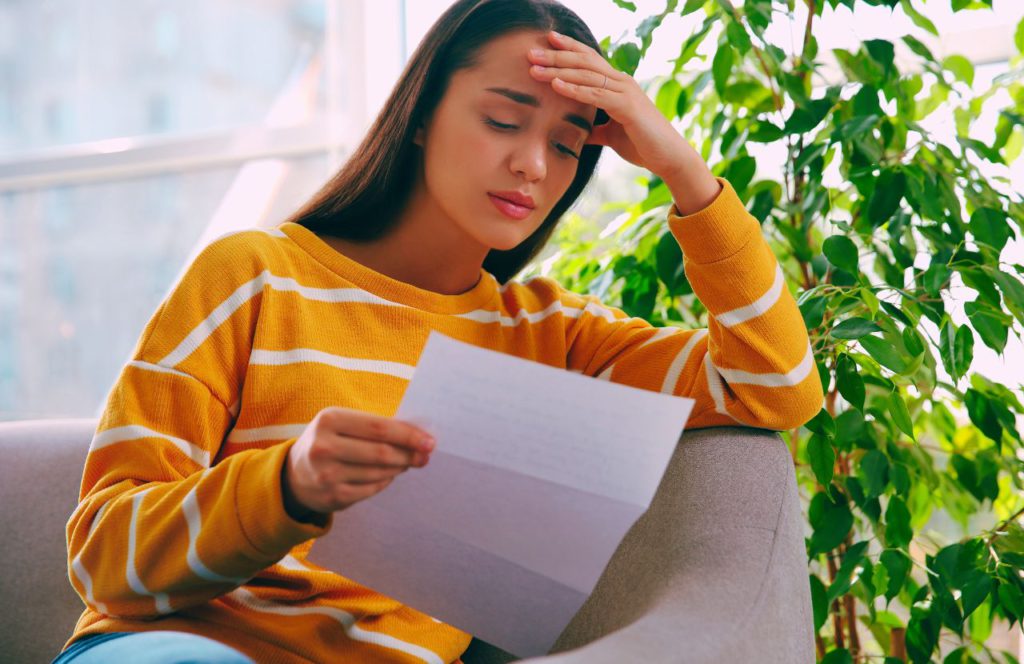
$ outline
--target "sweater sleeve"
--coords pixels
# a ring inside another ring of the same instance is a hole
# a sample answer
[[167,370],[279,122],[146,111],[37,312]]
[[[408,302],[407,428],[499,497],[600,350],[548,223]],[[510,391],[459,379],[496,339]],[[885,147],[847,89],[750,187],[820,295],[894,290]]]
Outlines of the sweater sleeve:
[[295,545],[326,532],[332,519],[313,525],[292,520],[284,510],[280,474],[293,438],[267,449],[247,450],[212,463],[233,423],[247,364],[266,273],[254,268],[253,251],[242,233],[223,236],[204,248],[147,323],[129,361],[121,370],[109,393],[85,461],[79,501],[66,527],[69,573],[73,586],[89,608],[107,615],[130,618],[153,618],[201,603],[235,588],[284,556]]
[[695,294],[708,310],[708,328],[656,327],[617,308],[603,305],[596,296],[562,292],[563,310],[576,319],[567,325],[567,368],[621,384],[693,398],[696,402],[686,428],[726,425],[748,426],[781,431],[804,424],[821,410],[824,395],[806,328],[777,260],[763,236],[758,222],[746,209],[728,180],[718,177],[722,190],[708,207],[684,217],[673,203],[668,214],[668,226],[683,252],[683,267]]

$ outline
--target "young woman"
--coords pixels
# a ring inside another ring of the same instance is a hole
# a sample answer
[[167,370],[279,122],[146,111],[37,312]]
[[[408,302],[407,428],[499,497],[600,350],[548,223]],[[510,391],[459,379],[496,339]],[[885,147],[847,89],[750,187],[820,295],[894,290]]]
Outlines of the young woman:
[[[459,0],[438,20],[417,49],[368,135],[339,173],[302,210],[272,229],[225,234],[205,248],[152,317],[110,394],[86,460],[79,501],[67,527],[70,579],[87,606],[58,662],[131,661],[231,661],[458,662],[472,636],[344,577],[303,560],[315,538],[331,528],[333,513],[383,491],[402,471],[423,466],[442,441],[393,416],[431,330],[471,343],[607,380],[696,399],[688,428],[735,424],[781,430],[801,425],[820,410],[823,394],[802,319],[759,226],[726,180],[714,177],[684,136],[675,131],[632,78],[606,63],[592,34],[577,16],[553,0]],[[658,328],[540,276],[522,283],[512,278],[542,249],[558,221],[588,183],[604,145],[664,179],[674,199],[665,220],[683,250],[686,275],[710,314],[707,329]]]

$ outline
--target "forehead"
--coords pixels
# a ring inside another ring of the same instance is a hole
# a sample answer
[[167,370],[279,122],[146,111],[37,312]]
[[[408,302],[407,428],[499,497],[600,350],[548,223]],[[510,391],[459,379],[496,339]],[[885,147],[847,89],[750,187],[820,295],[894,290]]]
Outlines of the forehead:
[[515,89],[538,98],[541,103],[541,108],[553,110],[560,115],[564,113],[576,113],[593,122],[597,110],[596,106],[569,99],[555,91],[549,82],[536,80],[529,72],[530,62],[527,57],[527,50],[536,47],[553,50],[544,33],[539,31],[518,31],[497,37],[480,49],[475,67],[459,72],[463,90],[468,93],[498,100],[507,98],[487,91],[487,87],[502,87]]

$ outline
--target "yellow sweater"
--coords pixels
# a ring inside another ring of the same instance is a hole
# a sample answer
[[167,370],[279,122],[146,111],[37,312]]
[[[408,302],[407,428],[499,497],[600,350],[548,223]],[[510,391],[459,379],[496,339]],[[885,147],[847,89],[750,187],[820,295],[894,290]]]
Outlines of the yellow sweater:
[[342,406],[393,417],[431,329],[472,344],[619,383],[696,399],[687,428],[737,424],[779,430],[800,426],[820,410],[823,396],[804,323],[761,229],[724,178],[723,189],[707,208],[686,217],[670,206],[666,222],[683,250],[686,275],[710,314],[708,329],[657,328],[589,296],[571,293],[546,276],[502,285],[484,269],[476,287],[459,295],[438,294],[382,275],[342,255],[305,227],[287,221],[270,230],[253,229],[223,235],[203,249],[151,318],[111,390],[86,459],[79,503],[67,525],[69,577],[86,606],[69,641],[97,632],[173,629],[205,635],[229,644],[260,662],[454,662],[468,646],[471,635],[303,559],[316,538],[332,525],[294,522],[283,509],[280,475],[288,451],[309,421],[325,406]]

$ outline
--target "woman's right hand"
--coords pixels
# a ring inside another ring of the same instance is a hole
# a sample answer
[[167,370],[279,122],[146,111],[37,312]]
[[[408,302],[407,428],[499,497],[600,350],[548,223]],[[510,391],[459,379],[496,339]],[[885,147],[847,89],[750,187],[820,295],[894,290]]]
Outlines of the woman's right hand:
[[289,451],[282,473],[282,486],[286,511],[296,520],[308,521],[313,517],[344,509],[357,502],[377,494],[389,485],[396,476],[412,466],[425,467],[435,442],[420,442],[431,437],[426,432],[406,422],[357,410],[340,407],[327,407],[319,412],[307,426]]

